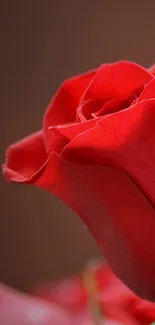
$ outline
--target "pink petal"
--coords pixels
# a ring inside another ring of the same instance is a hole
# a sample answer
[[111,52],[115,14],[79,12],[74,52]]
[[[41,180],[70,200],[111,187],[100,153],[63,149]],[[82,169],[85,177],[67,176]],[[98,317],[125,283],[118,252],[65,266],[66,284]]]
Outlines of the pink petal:
[[54,302],[60,306],[62,306],[70,311],[78,313],[86,309],[87,304],[85,288],[82,280],[82,276],[78,276],[80,277],[76,277],[69,279],[62,280],[58,283],[46,283],[39,286],[32,291],[36,296],[43,298],[48,301],[53,302]]
[[41,300],[33,298],[25,294],[19,293],[12,289],[10,289],[3,285],[0,285],[0,324],[3,325],[52,325],[50,324],[57,325],[72,325],[72,314],[68,313],[62,309],[62,310],[55,305],[49,304]]

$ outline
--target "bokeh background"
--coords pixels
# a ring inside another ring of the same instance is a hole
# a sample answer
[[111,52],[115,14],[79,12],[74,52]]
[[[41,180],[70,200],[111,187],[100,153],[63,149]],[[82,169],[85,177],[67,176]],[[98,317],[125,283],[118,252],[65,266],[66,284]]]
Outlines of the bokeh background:
[[[134,61],[148,67],[155,62],[155,0],[150,1],[102,0],[91,1],[87,0],[80,1],[64,0],[0,0],[0,7],[0,133],[0,162],[4,163],[4,153],[8,145],[40,128],[42,124],[42,117],[46,107],[61,82],[66,78],[93,68],[104,62],[110,62],[125,59]],[[64,276],[68,276],[80,270],[87,259],[92,256],[97,256],[101,254],[91,236],[74,213],[56,198],[40,189],[6,183],[0,174],[0,281],[24,291],[36,283],[44,281],[57,279]]]

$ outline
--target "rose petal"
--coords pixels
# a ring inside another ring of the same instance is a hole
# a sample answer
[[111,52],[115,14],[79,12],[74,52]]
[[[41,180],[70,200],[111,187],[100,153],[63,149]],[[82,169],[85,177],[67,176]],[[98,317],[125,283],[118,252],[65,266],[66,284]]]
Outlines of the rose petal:
[[49,105],[45,114],[44,119],[43,125],[44,133],[45,143],[48,149],[48,128],[55,125],[59,124],[63,124],[73,122],[76,120],[76,109],[80,101],[82,95],[84,91],[96,73],[96,70],[94,70],[89,72],[66,80],[61,86],[54,97]]
[[131,94],[138,89],[143,87],[146,84],[153,78],[153,74],[139,65],[131,62],[125,61],[121,61],[116,63],[103,65],[99,68],[91,83],[90,83],[81,99],[81,105],[85,101],[93,98],[96,99],[104,99],[119,98],[123,98],[127,97]]
[[94,114],[102,108],[104,104],[104,103],[105,102],[96,100],[90,99],[92,100],[89,100],[85,102],[81,105],[78,107],[77,112],[77,121],[83,122],[92,118]]
[[54,149],[55,152],[60,153],[66,145],[78,135],[85,131],[95,127],[94,126],[100,121],[101,118],[95,118],[97,119],[87,120],[82,123],[74,123],[49,127],[49,131],[48,138],[49,136],[48,146],[48,150],[50,154]]

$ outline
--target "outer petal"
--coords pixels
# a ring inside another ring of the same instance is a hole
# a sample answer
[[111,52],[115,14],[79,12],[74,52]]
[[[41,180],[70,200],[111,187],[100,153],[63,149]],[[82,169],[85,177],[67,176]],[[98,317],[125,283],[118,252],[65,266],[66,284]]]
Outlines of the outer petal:
[[[44,140],[43,142],[42,130],[29,136],[14,144],[9,147],[6,153],[6,162],[3,166],[3,171],[4,175],[8,181],[24,183],[33,183],[44,171],[48,162],[49,158],[45,149]],[[57,132],[57,135],[53,134],[51,138],[50,147],[51,151],[57,152],[61,152],[65,145],[69,142],[67,138],[62,134]]]
[[89,72],[66,80],[61,86],[49,105],[45,114],[43,123],[45,143],[48,149],[48,128],[51,126],[74,122],[76,121],[76,109],[80,101],[82,95],[88,85],[96,74],[96,70],[93,70]]
[[146,84],[153,78],[153,74],[149,71],[138,65],[134,63],[125,61],[121,61],[113,64],[102,65],[92,80],[92,81],[86,90],[83,96],[82,95],[81,103],[86,100],[93,99],[91,98],[100,99],[123,98],[127,97],[133,93],[133,92],[138,90],[142,90],[145,84]]
[[[91,232],[104,253],[105,257],[113,269],[118,275],[127,285],[138,293],[146,298],[155,299],[155,294],[154,290],[155,284],[155,244],[154,240],[155,218],[155,213],[152,207],[123,171],[112,167],[107,167],[76,165],[66,163],[54,153],[52,153],[42,171],[28,181],[35,185],[42,187],[56,195],[73,209],[81,218]],[[23,182],[20,177],[10,178],[10,180]]]
[[30,180],[37,174],[40,174],[44,168],[44,165],[48,158],[45,148],[42,135],[42,131],[33,134],[14,144],[9,147],[6,153],[6,162],[3,166],[3,172],[7,180],[17,182],[26,182]]

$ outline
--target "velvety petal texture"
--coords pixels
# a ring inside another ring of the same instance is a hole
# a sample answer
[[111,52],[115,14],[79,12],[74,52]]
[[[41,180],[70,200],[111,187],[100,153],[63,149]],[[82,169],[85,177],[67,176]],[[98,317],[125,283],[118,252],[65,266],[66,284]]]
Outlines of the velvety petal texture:
[[155,84],[152,69],[148,70],[132,62],[121,61],[113,64],[106,64],[91,72],[65,81],[56,94],[45,114],[43,122],[43,130],[9,147],[7,151],[7,160],[3,167],[3,172],[8,181],[32,184],[46,189],[69,205],[80,217],[93,235],[115,273],[131,288],[140,295],[151,300],[155,300],[155,243],[154,239],[155,225],[155,178],[154,174],[155,156],[155,131],[154,127],[155,113]]

